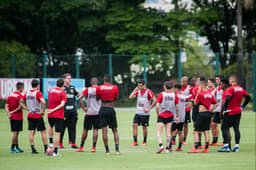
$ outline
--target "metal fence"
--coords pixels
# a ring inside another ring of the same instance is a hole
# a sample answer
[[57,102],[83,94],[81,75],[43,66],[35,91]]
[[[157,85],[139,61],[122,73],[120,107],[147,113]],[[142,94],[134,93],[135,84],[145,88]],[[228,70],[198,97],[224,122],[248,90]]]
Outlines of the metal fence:
[[[129,102],[128,99],[129,94],[136,85],[136,80],[141,78],[145,79],[147,86],[157,93],[163,90],[162,87],[163,82],[167,80],[179,81],[183,75],[189,76],[200,76],[213,77],[217,74],[224,73],[227,75],[237,70],[237,68],[221,70],[220,65],[220,57],[227,57],[227,55],[217,53],[212,55],[212,57],[205,57],[203,58],[196,54],[189,54],[188,57],[184,57],[182,53],[174,53],[170,54],[153,54],[149,55],[141,54],[132,55],[122,54],[94,54],[88,55],[84,54],[76,55],[51,55],[45,54],[38,56],[34,56],[32,57],[35,64],[35,70],[31,70],[33,77],[43,78],[50,77],[60,77],[65,73],[71,73],[72,77],[79,78],[86,78],[86,86],[89,86],[89,84],[91,77],[97,77],[100,81],[101,84],[103,76],[107,73],[111,76],[111,82],[119,86],[121,98],[121,102]],[[254,63],[246,61],[245,68],[245,87],[247,91],[253,95],[253,103],[254,111],[256,111],[256,54],[247,54],[252,56],[253,62]],[[21,77],[22,72],[17,70],[16,66],[20,59],[13,54],[10,58],[10,63],[11,67],[10,69],[11,77]],[[0,77],[4,77],[1,74]]]

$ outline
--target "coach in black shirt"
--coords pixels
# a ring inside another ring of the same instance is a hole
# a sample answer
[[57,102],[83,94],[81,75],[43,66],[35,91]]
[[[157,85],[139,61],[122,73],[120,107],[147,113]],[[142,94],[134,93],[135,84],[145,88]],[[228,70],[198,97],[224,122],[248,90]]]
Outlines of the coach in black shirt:
[[[67,95],[67,101],[65,104],[64,108],[65,124],[63,128],[63,131],[61,135],[60,146],[60,148],[63,148],[63,140],[64,134],[66,127],[68,128],[69,142],[70,143],[72,148],[78,148],[75,142],[76,140],[76,132],[77,116],[77,112],[76,101],[75,97],[78,96],[79,93],[77,91],[75,87],[70,84],[71,82],[71,74],[67,73],[63,75],[65,91]],[[81,105],[81,102],[80,103]]]

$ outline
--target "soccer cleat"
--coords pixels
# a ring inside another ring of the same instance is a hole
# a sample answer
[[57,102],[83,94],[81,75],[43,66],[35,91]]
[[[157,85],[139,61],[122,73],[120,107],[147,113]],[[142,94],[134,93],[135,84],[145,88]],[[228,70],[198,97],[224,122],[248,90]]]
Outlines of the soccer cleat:
[[73,144],[72,143],[71,148],[76,149],[79,147],[75,144]]
[[23,153],[24,151],[22,149],[18,148],[16,148],[16,153]]
[[163,146],[161,146],[157,151],[156,153],[159,154],[165,150]]
[[182,151],[182,148],[178,148],[174,151]]
[[16,150],[13,148],[11,148],[9,152],[13,154],[14,153],[16,153]]
[[209,153],[209,149],[205,149],[201,151],[199,152],[201,153]]
[[183,141],[182,145],[183,143],[183,145],[187,145],[186,141]]
[[239,152],[239,147],[234,147],[232,151],[233,152]]
[[133,141],[132,146],[138,146],[138,142],[134,142]]
[[80,148],[75,151],[77,152],[84,152],[84,151],[83,147],[80,147]]
[[64,148],[63,143],[59,143],[59,146],[62,150]]
[[167,149],[170,151],[172,151],[172,148]]
[[187,153],[199,153],[199,149],[192,149],[192,150]]
[[169,149],[165,149],[165,152],[168,153],[170,152]]
[[218,152],[230,152],[230,150],[229,146],[224,146],[224,147],[218,150]]
[[210,146],[218,146],[220,145],[216,142],[217,143],[210,143]]
[[106,152],[106,154],[105,152],[106,156],[110,156],[110,152]]
[[118,151],[116,151],[116,155],[119,156],[120,154],[120,152]]
[[58,157],[61,156],[58,151],[58,153],[53,152],[52,156],[54,157]]
[[32,154],[37,154],[40,153],[35,150],[32,150]]
[[69,141],[69,144],[72,144],[72,141]]
[[142,146],[147,146],[147,144],[148,143],[144,142],[143,141]]
[[176,142],[174,141],[172,141],[172,145],[176,145]]
[[94,147],[92,147],[91,152],[96,152],[96,148]]
[[205,147],[205,145],[202,145],[197,148],[199,149],[204,149]]

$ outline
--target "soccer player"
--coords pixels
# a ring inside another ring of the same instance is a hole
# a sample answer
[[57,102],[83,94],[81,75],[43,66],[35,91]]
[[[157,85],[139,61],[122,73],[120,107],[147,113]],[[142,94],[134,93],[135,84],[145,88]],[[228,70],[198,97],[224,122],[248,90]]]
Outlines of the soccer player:
[[118,87],[115,85],[110,85],[111,79],[110,75],[105,75],[104,78],[104,84],[96,87],[96,99],[99,100],[101,99],[101,107],[99,111],[99,122],[100,128],[102,128],[103,141],[105,146],[106,156],[110,155],[109,147],[108,142],[108,137],[107,130],[108,132],[108,127],[111,128],[114,136],[116,155],[120,155],[119,146],[119,138],[117,126],[116,113],[114,109],[114,102],[118,100],[119,92]]
[[42,139],[44,146],[44,153],[45,153],[48,147],[46,129],[45,124],[43,118],[43,117],[45,113],[46,103],[42,94],[39,90],[40,83],[39,80],[35,79],[33,79],[31,83],[32,89],[33,90],[29,90],[24,96],[25,101],[29,112],[27,118],[28,116],[28,129],[30,132],[29,139],[31,147],[32,153],[32,154],[36,154],[38,153],[34,145],[34,136],[37,130],[41,132]]
[[[7,99],[5,106],[5,109],[7,113],[8,119],[9,117],[11,130],[13,132],[12,143],[10,150],[10,153],[20,153],[24,152],[23,150],[19,148],[18,142],[18,138],[19,134],[23,129],[23,111],[20,104],[23,99],[22,93],[24,89],[24,85],[22,82],[18,82],[16,85],[16,91],[11,94]],[[16,150],[15,148],[16,146]]]
[[176,94],[175,94],[171,91],[172,85],[172,83],[170,82],[165,82],[164,85],[164,92],[161,92],[158,96],[156,106],[156,112],[158,117],[157,122],[157,137],[159,145],[159,148],[157,152],[159,155],[163,150],[164,152],[164,147],[162,141],[162,134],[163,128],[165,128],[166,134],[166,152],[169,152],[169,148],[171,141],[171,132],[170,130],[172,125],[173,117],[173,116],[176,112],[176,108],[178,103],[178,99]]
[[99,115],[98,117],[100,106],[101,106],[101,102],[100,100],[96,100],[96,89],[98,85],[98,81],[97,78],[92,78],[91,81],[91,87],[87,88],[83,91],[81,95],[79,95],[79,100],[80,100],[84,97],[86,97],[86,103],[87,107],[82,108],[83,110],[87,112],[84,119],[84,130],[82,135],[80,147],[77,151],[78,152],[82,152],[84,151],[83,147],[86,139],[87,137],[88,131],[92,129],[93,127],[93,146],[91,150],[91,152],[96,152],[96,145],[98,137],[99,121]]
[[48,103],[49,101],[48,107],[47,114],[48,112],[49,131],[50,146],[51,145],[53,145],[53,137],[54,133],[53,129],[55,125],[55,136],[54,149],[53,156],[59,156],[58,149],[59,144],[60,140],[61,132],[63,131],[64,123],[64,106],[67,101],[66,93],[64,91],[64,80],[62,79],[58,79],[56,83],[57,87],[50,89],[48,97]]
[[[207,88],[207,81],[203,78],[201,78],[200,81],[200,90],[199,88],[200,93],[197,96],[194,102],[195,105],[199,105],[199,113],[196,119],[194,127],[194,136],[195,148],[188,152],[189,153],[198,153],[199,151],[198,146],[199,148],[199,132],[203,132],[205,137],[205,149],[200,152],[203,153],[208,153],[209,151],[208,149],[209,145],[209,141],[210,139],[209,134],[211,118],[211,112],[214,111],[217,106],[217,103],[214,97],[209,91]],[[213,106],[210,108],[211,104]]]
[[207,86],[210,92],[213,92],[215,89],[215,79],[213,78],[209,78],[208,81]]
[[211,123],[211,130],[213,139],[211,143],[210,142],[210,146],[217,146],[219,145],[218,142],[219,131],[218,124],[222,123],[221,122],[221,117],[220,113],[222,109],[222,95],[223,91],[220,85],[221,85],[221,79],[225,78],[224,77],[223,75],[216,75],[215,79],[218,86],[214,89],[212,93],[214,96],[217,102],[217,107],[214,114],[213,115]]
[[[175,94],[177,95],[179,100],[178,101],[178,110],[174,116],[174,120],[172,126],[172,137],[176,137],[177,133],[179,136],[179,143],[178,148],[174,151],[182,151],[183,136],[182,134],[185,118],[185,111],[186,99],[185,95],[181,93],[181,84],[175,84],[174,89]],[[169,149],[170,151],[172,147],[170,145]]]
[[[230,150],[228,140],[229,139],[228,134],[228,128],[233,127],[235,135],[235,145],[232,151],[233,152],[237,152],[239,151],[240,133],[239,127],[240,123],[242,109],[245,108],[251,99],[251,98],[248,94],[242,87],[237,84],[237,77],[233,75],[232,75],[229,80],[229,84],[232,86],[228,88],[226,92],[226,96],[223,109],[224,113],[222,128],[222,133],[224,141],[224,147],[221,149],[217,151],[220,152],[229,152]],[[245,97],[245,102],[241,105],[243,97]]]
[[[79,94],[76,89],[72,84],[71,86],[71,74],[67,73],[63,75],[65,91],[67,95],[67,102],[65,103],[64,112],[65,117],[64,122],[64,126],[62,134],[61,132],[60,144],[60,148],[64,148],[63,144],[63,140],[66,127],[67,127],[68,131],[69,140],[69,144],[71,144],[71,147],[75,149],[79,147],[76,144],[76,133],[77,115],[76,99],[74,98]],[[82,102],[79,101],[80,105]]]
[[[143,133],[143,137],[144,137],[143,141],[142,146],[146,146],[147,144],[147,138],[148,132],[147,128],[149,125],[149,121],[150,115],[149,113],[151,109],[152,109],[156,102],[156,98],[153,93],[150,89],[146,88],[145,80],[141,79],[138,83],[138,85],[132,92],[129,97],[129,99],[133,99],[137,97],[137,104],[136,113],[134,117],[133,124],[133,146],[137,146],[138,144],[137,140],[138,130],[138,126],[142,125]],[[151,100],[152,98],[152,102],[150,105]]]
[[[187,145],[186,140],[188,132],[188,123],[192,122],[191,121],[190,113],[191,109],[191,105],[188,101],[186,104],[186,112],[184,126],[184,134],[183,145]],[[190,96],[191,95],[193,95],[193,87],[189,85],[188,84],[188,77],[184,76],[183,78],[182,76],[181,83],[182,87],[181,89],[182,93],[186,96],[186,98]]]

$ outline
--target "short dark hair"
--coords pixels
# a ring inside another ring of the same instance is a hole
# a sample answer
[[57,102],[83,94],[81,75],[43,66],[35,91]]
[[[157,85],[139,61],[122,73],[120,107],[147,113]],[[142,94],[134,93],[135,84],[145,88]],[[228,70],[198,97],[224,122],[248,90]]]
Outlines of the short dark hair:
[[65,73],[63,76],[64,79],[69,76],[71,76],[71,74],[69,73]]
[[164,85],[166,88],[166,89],[170,90],[172,87],[172,82],[168,81],[167,80],[164,84]]
[[32,88],[33,88],[37,87],[40,83],[38,79],[33,79],[31,83]]
[[223,78],[222,80],[221,78],[221,82],[227,85],[229,85],[229,80],[227,78]]
[[138,84],[142,84],[145,85],[145,80],[144,79],[140,79],[138,82]]
[[180,90],[181,90],[181,86],[182,88],[181,84],[178,83],[174,85],[174,87]]
[[204,83],[206,86],[207,82],[207,81],[205,77],[200,77],[200,83]]
[[110,83],[111,81],[111,76],[109,74],[105,74],[107,75],[104,75],[104,81]]
[[58,79],[56,82],[57,87],[62,87],[64,84],[64,80],[62,79]]
[[234,81],[238,81],[238,79],[237,75],[233,74],[229,76],[232,77],[236,80]]
[[207,79],[213,83],[215,83],[216,80],[213,78],[211,78]]
[[24,87],[24,83],[22,82],[17,82],[16,85],[17,90],[18,90]]
[[224,77],[224,75],[220,74],[219,74],[214,77],[219,77],[221,79],[225,78]]

